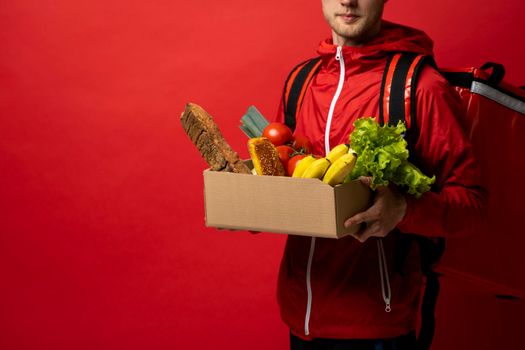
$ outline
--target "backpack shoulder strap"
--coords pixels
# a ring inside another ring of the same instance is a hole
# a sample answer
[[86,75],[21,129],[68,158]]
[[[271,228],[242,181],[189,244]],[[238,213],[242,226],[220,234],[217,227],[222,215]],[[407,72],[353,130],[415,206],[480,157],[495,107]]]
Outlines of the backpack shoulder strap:
[[[387,124],[396,126],[399,121],[405,122],[407,129],[406,140],[413,146],[417,139],[419,132],[416,120],[416,91],[419,74],[426,63],[436,67],[432,57],[410,53],[396,53],[389,56],[385,69],[381,86],[379,107],[380,107],[379,121],[381,125]],[[418,242],[420,253],[422,271],[426,278],[426,283],[421,306],[421,324],[418,336],[418,349],[429,349],[433,338],[435,326],[435,308],[439,292],[439,275],[433,269],[443,254],[445,247],[445,242],[444,238],[433,239],[420,236],[411,235],[412,239]],[[405,244],[410,244],[410,240],[405,240]]]
[[400,121],[405,121],[408,130],[416,124],[416,89],[419,73],[426,62],[434,65],[432,57],[413,53],[403,52],[405,53],[396,53],[389,56],[384,72],[380,91],[379,112],[379,121],[381,125],[386,124],[395,125]]
[[302,103],[304,96],[311,81],[318,71],[321,65],[321,57],[316,57],[303,62],[292,69],[285,83],[283,94],[283,102],[285,117],[285,124],[293,131],[295,130],[297,113]]
[[416,238],[419,244],[421,264],[423,273],[426,278],[426,283],[423,296],[421,303],[421,321],[419,333],[417,338],[418,348],[423,350],[430,349],[435,331],[435,310],[439,294],[440,286],[439,280],[440,274],[434,270],[435,265],[440,259],[444,252],[446,247],[444,238],[437,238],[433,239],[420,236]]

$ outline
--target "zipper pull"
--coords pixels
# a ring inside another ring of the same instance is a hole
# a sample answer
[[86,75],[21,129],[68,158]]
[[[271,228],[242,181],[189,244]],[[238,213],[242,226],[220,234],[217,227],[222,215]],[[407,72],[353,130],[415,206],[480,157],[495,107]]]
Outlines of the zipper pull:
[[342,46],[338,46],[337,48],[336,59],[338,62],[341,58],[342,52]]

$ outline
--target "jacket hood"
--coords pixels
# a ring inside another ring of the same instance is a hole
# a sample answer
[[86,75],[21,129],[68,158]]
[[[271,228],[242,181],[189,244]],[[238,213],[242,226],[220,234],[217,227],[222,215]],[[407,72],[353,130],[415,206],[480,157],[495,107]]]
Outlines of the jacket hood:
[[[433,55],[433,42],[427,34],[420,30],[402,25],[383,20],[380,32],[370,41],[363,46],[359,47],[343,46],[343,54],[346,59],[354,60],[364,58],[384,57],[388,52],[410,52],[427,55]],[[322,41],[317,51],[322,56],[328,55],[335,56],[337,47],[333,42],[332,38]]]

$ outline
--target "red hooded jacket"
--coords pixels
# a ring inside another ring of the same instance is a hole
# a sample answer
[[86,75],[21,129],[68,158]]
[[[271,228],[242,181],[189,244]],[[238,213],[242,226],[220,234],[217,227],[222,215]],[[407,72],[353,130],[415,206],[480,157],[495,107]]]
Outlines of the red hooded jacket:
[[[398,336],[416,329],[421,291],[423,283],[418,245],[413,243],[408,252],[400,252],[399,240],[403,233],[414,233],[419,235],[452,237],[478,231],[483,213],[484,193],[480,187],[479,173],[468,141],[454,116],[464,112],[458,94],[435,69],[426,65],[421,72],[417,88],[417,125],[420,132],[417,143],[410,146],[411,156],[418,160],[416,164],[427,175],[436,175],[436,189],[425,194],[419,199],[407,196],[407,213],[397,227],[401,233],[391,233],[383,239],[391,297],[391,312],[386,312],[383,291],[388,287],[381,283],[377,239],[368,239],[364,244],[349,236],[338,240],[297,236],[288,236],[278,278],[277,297],[283,320],[295,335],[304,339],[321,338],[386,338]],[[313,143],[313,153],[323,155],[333,146],[347,142],[356,119],[365,116],[378,116],[380,86],[388,52],[408,51],[431,56],[433,43],[425,33],[415,29],[384,21],[379,35],[363,47],[340,47],[342,60],[337,58],[338,48],[330,39],[321,43],[318,49],[322,62],[320,70],[311,83],[297,115],[296,133],[305,134]],[[285,122],[282,104],[276,121]],[[404,259],[399,259],[398,254],[405,254]],[[402,266],[396,265],[396,261],[403,261]],[[330,114],[331,104],[335,106]]]

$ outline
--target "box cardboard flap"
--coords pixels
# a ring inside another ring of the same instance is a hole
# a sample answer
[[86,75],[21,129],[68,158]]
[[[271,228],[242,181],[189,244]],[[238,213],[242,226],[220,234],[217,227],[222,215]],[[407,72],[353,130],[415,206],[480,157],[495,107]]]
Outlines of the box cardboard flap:
[[371,190],[360,182],[358,179],[345,184],[334,186],[336,206],[336,216],[337,238],[341,237],[357,231],[359,227],[349,228],[345,228],[344,225],[345,220],[357,213],[366,210],[371,204]]

